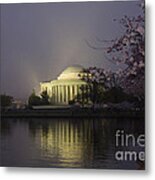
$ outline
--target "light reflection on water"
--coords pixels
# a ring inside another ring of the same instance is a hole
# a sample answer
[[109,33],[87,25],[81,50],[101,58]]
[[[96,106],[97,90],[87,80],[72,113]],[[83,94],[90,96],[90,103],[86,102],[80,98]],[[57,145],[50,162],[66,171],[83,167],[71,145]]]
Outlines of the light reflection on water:
[[144,132],[144,125],[143,121],[139,120],[123,119],[118,120],[116,119],[50,119],[6,119],[2,120],[1,127],[1,146],[2,166],[17,166],[52,167],[85,168],[108,168],[135,169],[139,169],[137,162],[120,162],[116,161],[114,155],[116,150],[115,143],[115,131],[118,129],[123,129],[127,132],[131,134],[131,133],[136,135]]

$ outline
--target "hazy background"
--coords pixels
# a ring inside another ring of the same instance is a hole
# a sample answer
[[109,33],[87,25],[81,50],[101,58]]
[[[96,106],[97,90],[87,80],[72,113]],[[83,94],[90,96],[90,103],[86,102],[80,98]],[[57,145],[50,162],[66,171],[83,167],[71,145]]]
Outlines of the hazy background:
[[87,45],[86,41],[89,41],[92,45],[96,45],[96,37],[103,39],[113,39],[119,36],[123,31],[118,23],[113,21],[114,18],[119,19],[123,17],[123,15],[133,16],[139,14],[140,12],[137,1],[130,1],[118,2],[99,2],[59,3],[26,4],[5,4],[1,5],[0,28],[1,41],[0,42],[0,53],[1,93],[5,93],[24,100],[28,97],[34,87],[38,92],[39,88],[39,82],[54,79],[60,74],[62,70],[69,66],[76,64],[84,65],[84,67],[95,66],[107,68],[115,68],[111,63],[106,60],[102,50],[94,50]]

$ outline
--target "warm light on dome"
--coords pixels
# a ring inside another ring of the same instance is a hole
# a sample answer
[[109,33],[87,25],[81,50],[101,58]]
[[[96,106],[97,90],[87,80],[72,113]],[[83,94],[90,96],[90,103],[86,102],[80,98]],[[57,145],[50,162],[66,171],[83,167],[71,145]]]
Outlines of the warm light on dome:
[[74,66],[71,66],[67,68],[59,75],[58,80],[62,80],[65,79],[63,80],[67,79],[65,80],[72,79],[80,79],[79,74],[81,74],[84,70],[84,68],[82,66],[78,65]]

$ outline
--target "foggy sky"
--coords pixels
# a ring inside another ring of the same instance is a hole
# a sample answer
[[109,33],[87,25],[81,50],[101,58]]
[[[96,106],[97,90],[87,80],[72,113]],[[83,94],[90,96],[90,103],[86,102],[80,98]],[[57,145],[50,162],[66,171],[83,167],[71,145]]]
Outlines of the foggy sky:
[[1,93],[5,93],[14,96],[15,98],[26,99],[31,93],[34,87],[37,91],[39,87],[39,82],[54,79],[68,66],[79,64],[85,67],[94,66],[107,68],[112,67],[112,64],[105,59],[102,51],[98,51],[91,48],[87,45],[86,41],[88,41],[92,44],[94,44],[97,37],[101,39],[113,39],[119,36],[122,32],[119,23],[113,21],[114,18],[119,19],[126,15],[133,16],[140,13],[140,9],[137,4],[137,2],[132,1],[133,2],[93,2],[87,3],[83,2],[77,3],[53,3],[31,4],[5,4],[1,5],[0,30],[1,28],[1,42],[0,46],[1,52],[0,56],[1,64]]

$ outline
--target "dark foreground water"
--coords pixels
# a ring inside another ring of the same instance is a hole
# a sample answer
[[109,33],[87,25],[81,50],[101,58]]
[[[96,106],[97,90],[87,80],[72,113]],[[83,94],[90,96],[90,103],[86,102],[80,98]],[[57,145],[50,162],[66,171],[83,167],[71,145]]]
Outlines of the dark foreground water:
[[1,124],[1,166],[21,166],[44,167],[54,167],[77,168],[85,168],[124,169],[144,169],[144,163],[138,160],[120,160],[116,160],[115,153],[120,150],[123,152],[127,150],[135,151],[137,154],[142,151],[144,151],[144,148],[137,145],[133,146],[133,141],[129,141],[128,147],[123,147],[120,145],[116,148],[116,142],[115,136],[116,130],[123,130],[124,134],[132,134],[136,137],[144,133],[144,120],[140,119],[53,119],[26,119],[2,119]]

